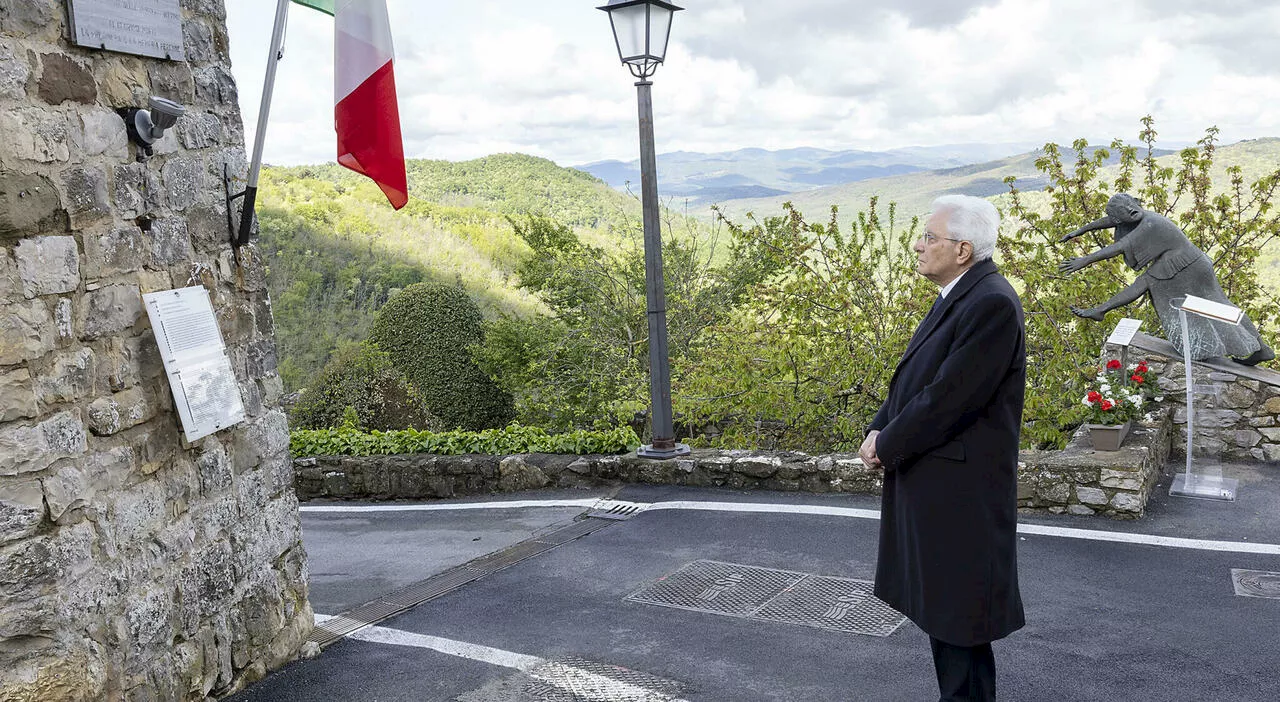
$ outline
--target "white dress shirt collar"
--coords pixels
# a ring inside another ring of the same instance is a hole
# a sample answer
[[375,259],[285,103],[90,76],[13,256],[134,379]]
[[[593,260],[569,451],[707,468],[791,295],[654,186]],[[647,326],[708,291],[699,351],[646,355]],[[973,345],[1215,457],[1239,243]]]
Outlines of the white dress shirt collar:
[[945,299],[954,288],[963,276],[969,270],[967,269],[959,275],[944,287],[941,289],[940,296]]

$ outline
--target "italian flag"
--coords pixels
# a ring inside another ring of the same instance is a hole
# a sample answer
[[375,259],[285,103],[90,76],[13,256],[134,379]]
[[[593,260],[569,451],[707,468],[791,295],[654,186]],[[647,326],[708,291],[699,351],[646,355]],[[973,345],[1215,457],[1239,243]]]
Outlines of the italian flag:
[[394,62],[392,38],[385,0],[291,0],[335,17],[335,123],[337,134],[337,161],[342,165],[375,181],[397,211],[407,203],[407,182],[393,66]]

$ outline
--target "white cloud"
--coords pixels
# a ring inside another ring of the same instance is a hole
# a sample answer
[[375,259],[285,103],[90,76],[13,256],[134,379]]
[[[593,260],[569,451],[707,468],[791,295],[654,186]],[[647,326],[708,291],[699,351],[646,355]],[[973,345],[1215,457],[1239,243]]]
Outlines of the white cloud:
[[[1093,0],[720,0],[690,1],[676,17],[668,59],[653,81],[658,150],[720,151],[748,147],[884,148],[949,143],[1134,138],[1142,116],[1151,112],[1164,139],[1191,142],[1217,124],[1225,141],[1280,134],[1280,51],[1274,39],[1280,27],[1280,6],[1264,0],[1221,0],[1217,3]],[[413,157],[465,159],[500,151],[522,151],[569,164],[637,156],[634,82],[619,64],[606,17],[589,2],[523,3],[490,1],[425,5],[409,0],[390,0],[406,152]],[[272,163],[302,163],[333,159],[331,18],[293,5],[286,58],[280,66],[265,158]],[[227,0],[234,66],[249,134],[252,139],[273,5],[253,0]]]

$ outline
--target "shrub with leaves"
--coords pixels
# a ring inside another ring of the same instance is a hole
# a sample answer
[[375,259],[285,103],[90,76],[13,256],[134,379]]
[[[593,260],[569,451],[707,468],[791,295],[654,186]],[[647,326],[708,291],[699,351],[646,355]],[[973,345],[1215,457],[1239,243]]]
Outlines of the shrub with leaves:
[[840,231],[834,207],[828,224],[807,222],[788,202],[784,215],[746,226],[726,223],[739,246],[765,263],[766,276],[752,287],[750,298],[732,318],[707,330],[699,362],[688,370],[674,396],[677,408],[695,424],[717,424],[724,431],[715,443],[726,446],[755,446],[816,451],[857,449],[866,426],[883,402],[892,373],[916,326],[936,296],[937,288],[915,272],[914,240],[917,221],[904,228],[894,223],[895,208],[890,205],[887,221],[881,217],[874,198],[867,212],[859,214],[846,234]]
[[498,387],[472,360],[472,348],[483,342],[482,316],[478,308],[462,288],[435,283],[418,283],[404,289],[390,299],[377,313],[370,332],[370,340],[389,354],[390,358],[420,393],[430,411],[447,427],[477,430],[505,426],[514,416],[511,396]]
[[348,424],[334,429],[291,431],[290,447],[293,457],[332,455],[364,456],[427,453],[441,455],[485,454],[490,455],[510,455],[530,453],[572,454],[577,455],[627,453],[640,445],[640,439],[629,426],[602,431],[581,430],[553,435],[540,428],[511,425],[505,428],[471,432],[464,431],[436,432],[409,430],[385,432],[364,432]]
[[427,430],[440,428],[439,421],[429,411],[422,397],[394,365],[388,355],[372,344],[362,343],[350,345],[339,350],[318,376],[313,387],[307,389],[292,410],[291,419],[294,426],[311,429],[340,426],[346,417],[345,412],[350,411],[355,426],[368,430],[386,430],[412,428]]

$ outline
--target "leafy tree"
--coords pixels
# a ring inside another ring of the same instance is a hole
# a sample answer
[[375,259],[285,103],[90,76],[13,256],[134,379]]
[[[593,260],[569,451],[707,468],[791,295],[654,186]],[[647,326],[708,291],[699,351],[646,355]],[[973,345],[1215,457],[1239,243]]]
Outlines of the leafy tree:
[[312,387],[307,389],[290,415],[296,428],[317,429],[341,426],[349,413],[355,428],[384,431],[411,428],[431,431],[440,427],[439,420],[432,415],[422,397],[393,364],[389,355],[370,344],[363,343],[350,345],[340,350],[320,373]]
[[894,223],[895,208],[890,205],[887,221],[881,218],[874,197],[867,212],[858,214],[849,233],[841,233],[834,206],[828,224],[810,223],[788,203],[784,205],[784,216],[728,226],[740,248],[765,262],[766,275],[753,284],[749,301],[731,317],[707,330],[702,357],[683,377],[677,404],[692,424],[717,424],[723,431],[715,443],[726,446],[760,446],[818,451],[857,448],[866,425],[882,403],[895,363],[937,290],[914,272],[915,257],[911,250],[917,222],[904,229]]
[[462,288],[436,283],[417,283],[406,288],[390,299],[376,314],[369,338],[389,354],[392,360],[422,394],[430,411],[440,419],[446,427],[476,430],[500,427],[508,423],[514,416],[511,396],[498,387],[472,360],[471,348],[483,342],[482,316],[478,307]]
[[[479,363],[515,396],[522,422],[560,429],[631,422],[640,425],[649,405],[649,345],[644,254],[638,231],[630,229],[618,251],[585,244],[571,228],[537,215],[511,224],[534,253],[519,266],[520,286],[535,293],[552,312],[551,316],[508,317],[489,324],[486,347],[479,352]],[[746,251],[732,247],[722,263],[713,238],[670,235],[670,222],[663,249],[667,302],[668,342],[673,381],[698,357],[703,330],[722,320],[744,299],[753,281],[762,274],[762,261],[746,257]]]
[[[1058,273],[1057,263],[1111,243],[1109,233],[1097,232],[1068,244],[1057,243],[1061,236],[1102,215],[1109,196],[1123,191],[1136,195],[1148,209],[1173,219],[1212,260],[1227,297],[1245,309],[1274,348],[1280,315],[1279,291],[1259,285],[1255,263],[1262,248],[1280,238],[1280,219],[1274,211],[1273,198],[1280,183],[1280,169],[1246,188],[1240,168],[1227,168],[1228,185],[1214,184],[1211,177],[1218,130],[1210,128],[1196,146],[1181,150],[1178,167],[1164,166],[1154,156],[1156,134],[1151,117],[1145,117],[1139,139],[1146,147],[1145,158],[1137,148],[1116,140],[1110,146],[1121,155],[1119,166],[1104,171],[1100,166],[1109,155],[1108,149],[1087,150],[1087,142],[1078,139],[1072,146],[1078,157],[1070,169],[1062,162],[1060,146],[1048,144],[1036,166],[1051,180],[1043,195],[1019,192],[1015,179],[1009,179],[1008,214],[1017,231],[1000,239],[1000,250],[1006,272],[1018,278],[1027,321],[1028,388],[1024,422],[1024,442],[1047,447],[1065,445],[1075,408],[1095,374],[1098,351],[1114,323],[1102,324],[1076,318],[1069,307],[1093,307],[1135,278],[1117,257],[1069,276]],[[1143,319],[1147,330],[1159,334],[1160,324],[1147,299],[1111,315],[1117,321],[1120,314]]]

